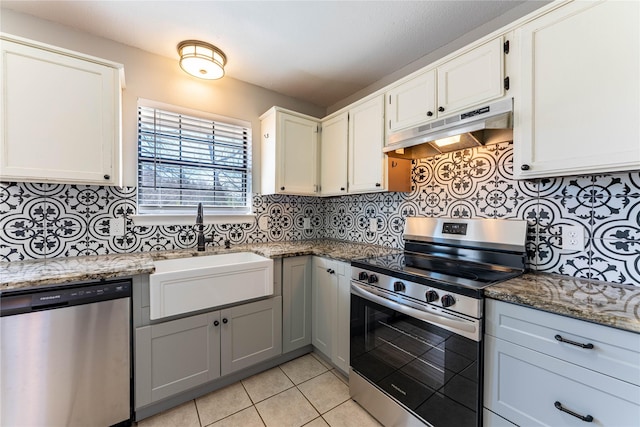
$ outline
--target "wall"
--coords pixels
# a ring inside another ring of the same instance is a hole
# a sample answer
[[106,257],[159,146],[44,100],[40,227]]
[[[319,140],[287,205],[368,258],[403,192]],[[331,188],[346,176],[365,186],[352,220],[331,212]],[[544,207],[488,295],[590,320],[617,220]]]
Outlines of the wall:
[[[318,117],[325,116],[325,109],[269,90],[228,77],[214,81],[206,81],[187,75],[179,66],[177,59],[165,58],[133,47],[95,36],[55,23],[3,8],[0,17],[0,28],[4,32],[116,62],[124,65],[126,88],[123,92],[123,136],[124,186],[135,186],[137,166],[137,98],[143,98],[244,120],[252,122],[253,143],[253,158],[260,159],[260,125],[259,116],[274,105]],[[260,178],[259,162],[255,162],[253,173],[254,188],[259,188]],[[233,60],[233,52],[227,52],[229,60]]]
[[[326,198],[254,195],[253,204],[258,218],[266,216],[269,221],[269,230],[260,230],[257,224],[207,226],[207,233],[215,232],[217,246],[227,239],[234,243],[295,240],[322,237],[359,242],[373,243],[391,247],[402,247],[402,234],[405,216],[418,215],[434,217],[523,219],[528,221],[527,252],[529,267],[535,270],[640,286],[640,172],[634,172],[520,181],[513,180],[512,169],[513,146],[509,143],[456,152],[414,162],[412,173],[413,188],[411,193],[379,193]],[[10,261],[24,259],[160,250],[195,247],[195,233],[191,226],[136,227],[128,219],[128,233],[123,237],[108,237],[108,217],[127,216],[135,213],[135,188],[125,188],[13,183],[0,183],[0,260]],[[561,250],[561,234],[563,225],[577,225],[584,228],[587,239],[585,251]],[[313,230],[303,230],[303,217],[311,217]],[[368,231],[370,218],[377,218],[377,232]]]

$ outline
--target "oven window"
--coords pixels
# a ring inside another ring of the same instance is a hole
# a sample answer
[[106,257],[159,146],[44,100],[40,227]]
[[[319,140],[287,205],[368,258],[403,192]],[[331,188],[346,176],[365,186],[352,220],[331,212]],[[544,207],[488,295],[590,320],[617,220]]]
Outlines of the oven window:
[[351,305],[350,361],[352,369],[379,387],[424,420],[437,427],[452,426],[478,426],[481,406],[479,385],[481,376],[480,356],[481,344],[433,325],[387,308],[352,294]]

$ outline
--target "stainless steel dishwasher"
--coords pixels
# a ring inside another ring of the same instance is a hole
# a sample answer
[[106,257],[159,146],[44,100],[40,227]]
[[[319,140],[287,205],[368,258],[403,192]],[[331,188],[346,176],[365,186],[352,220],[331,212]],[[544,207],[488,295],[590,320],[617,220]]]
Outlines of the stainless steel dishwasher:
[[0,426],[95,426],[130,425],[132,409],[131,400],[131,280],[117,280],[97,283],[4,292],[0,296],[1,369],[0,374],[1,393]]

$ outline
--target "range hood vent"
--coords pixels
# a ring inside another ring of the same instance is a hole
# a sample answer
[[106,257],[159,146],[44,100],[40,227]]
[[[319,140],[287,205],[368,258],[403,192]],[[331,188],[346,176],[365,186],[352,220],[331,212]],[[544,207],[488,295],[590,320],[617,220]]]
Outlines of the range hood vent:
[[[512,118],[513,102],[512,98],[506,99],[427,124],[417,127],[408,129],[389,135],[388,145],[382,150],[391,157],[416,159],[429,157],[446,152],[509,141],[513,141],[513,122]],[[446,145],[437,145],[436,140],[460,136]]]

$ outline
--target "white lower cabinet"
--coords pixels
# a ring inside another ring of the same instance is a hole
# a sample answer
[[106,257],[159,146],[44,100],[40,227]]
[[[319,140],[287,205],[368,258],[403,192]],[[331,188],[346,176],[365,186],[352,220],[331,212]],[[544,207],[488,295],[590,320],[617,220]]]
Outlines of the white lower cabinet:
[[312,343],[315,348],[329,358],[338,368],[347,374],[349,366],[349,323],[350,301],[350,267],[348,263],[317,257],[313,257],[312,302]]
[[276,297],[221,310],[138,328],[135,331],[135,384],[136,408],[161,400],[275,356],[281,354],[282,344],[282,297]]
[[[586,421],[591,425],[616,427],[637,426],[640,419],[640,388],[637,384],[637,370],[640,359],[639,335],[536,310],[487,299],[487,333],[485,341],[485,371],[484,406],[494,413],[485,418],[485,426],[504,425],[504,419],[521,426],[584,426]],[[605,374],[601,368],[602,358],[610,358],[613,362],[617,351],[620,363],[632,362],[624,375],[617,377],[621,371],[611,370]]]

